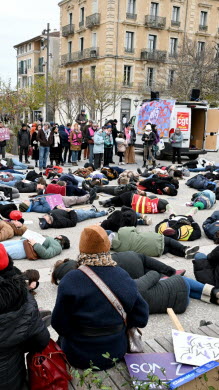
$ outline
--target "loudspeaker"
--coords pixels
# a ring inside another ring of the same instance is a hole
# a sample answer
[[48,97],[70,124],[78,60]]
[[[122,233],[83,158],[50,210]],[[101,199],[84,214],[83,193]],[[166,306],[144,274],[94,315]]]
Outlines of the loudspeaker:
[[159,91],[153,92],[155,91],[151,91],[151,101],[154,100],[159,100]]
[[198,89],[192,89],[191,93],[191,97],[190,100],[193,101],[198,101],[200,96],[200,90]]

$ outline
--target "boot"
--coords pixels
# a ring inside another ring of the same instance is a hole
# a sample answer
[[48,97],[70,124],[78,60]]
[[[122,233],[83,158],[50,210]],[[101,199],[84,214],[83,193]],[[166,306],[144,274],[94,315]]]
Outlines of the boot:
[[217,288],[212,288],[210,295],[210,302],[215,304],[219,305],[219,289]]
[[141,175],[142,175],[142,172],[140,168],[137,168],[137,172]]
[[35,161],[35,167],[38,167],[38,163],[39,162]]
[[[202,292],[201,297],[200,299],[205,302],[208,303],[217,303],[210,300],[214,300],[213,294],[214,295],[213,291],[214,289],[218,291],[216,292],[219,292],[219,290],[215,289],[214,286],[213,286],[209,284],[204,284],[204,286]],[[216,295],[215,297],[215,301],[217,300]]]
[[142,167],[143,168],[147,167],[146,166],[146,161],[144,161]]
[[153,169],[156,168],[156,161],[153,161],[152,165]]
[[111,207],[112,206],[110,201],[108,200],[104,200],[106,201],[99,201],[99,204],[104,207]]

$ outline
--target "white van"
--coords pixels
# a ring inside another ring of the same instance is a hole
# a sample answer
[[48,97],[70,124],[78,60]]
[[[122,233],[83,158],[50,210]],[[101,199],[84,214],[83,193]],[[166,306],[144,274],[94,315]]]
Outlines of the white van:
[[208,151],[217,151],[219,147],[219,108],[209,108],[207,103],[199,102],[174,102],[169,120],[169,130],[162,132],[162,114],[159,118],[159,109],[161,110],[165,101],[160,99],[156,104],[156,109],[158,114],[156,119],[154,121],[150,120],[150,116],[147,117],[147,105],[152,103],[150,102],[144,102],[136,111],[136,116],[131,118],[131,123],[134,125],[136,133],[136,148],[143,148],[141,139],[142,137],[142,128],[139,128],[138,124],[140,115],[142,116],[142,110],[144,110],[144,123],[150,122],[156,124],[160,137],[162,137],[164,141],[165,147],[161,152],[160,159],[172,154],[172,149],[169,140],[169,131],[174,131],[170,129],[180,128],[183,134],[182,155],[187,156],[191,159],[195,159],[198,158],[199,154],[204,154]]

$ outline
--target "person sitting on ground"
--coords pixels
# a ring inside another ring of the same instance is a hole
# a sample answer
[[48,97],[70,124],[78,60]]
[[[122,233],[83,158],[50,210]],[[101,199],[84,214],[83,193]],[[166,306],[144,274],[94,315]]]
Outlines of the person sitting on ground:
[[[61,253],[63,249],[70,249],[70,241],[65,235],[60,235],[55,238],[47,237],[43,243],[43,244],[36,243],[36,240],[29,240],[30,245],[32,246],[39,259],[48,259],[52,258]],[[7,241],[3,241],[2,243],[5,247],[6,251],[12,260],[19,260],[27,258],[27,253],[25,252],[24,243],[25,240],[11,240]]]
[[163,195],[163,194],[171,196],[176,196],[177,194],[177,190],[179,186],[179,184],[178,180],[171,177],[164,178],[160,178],[155,175],[153,175],[153,177],[143,180],[142,180],[137,183],[139,188],[156,194]]
[[[219,246],[217,245],[210,253],[206,255],[206,254],[198,252],[195,256],[193,262],[193,269],[196,280],[202,283],[207,283],[211,285],[214,285],[218,290],[219,288],[219,264],[218,260],[219,252]],[[219,304],[219,293],[217,293],[217,304]]]
[[[138,327],[142,328],[146,326],[148,319],[148,306],[139,293],[134,282],[130,277],[127,272],[116,266],[116,262],[112,260],[110,253],[110,242],[105,231],[100,226],[94,225],[84,229],[81,235],[79,246],[80,254],[78,257],[78,269],[69,272],[60,282],[55,306],[52,315],[52,326],[59,335],[61,347],[65,353],[69,362],[72,366],[84,369],[90,367],[90,361],[101,370],[109,368],[113,366],[111,359],[105,359],[102,355],[104,351],[108,352],[110,356],[119,360],[123,358],[128,349],[127,328]],[[90,268],[109,287],[119,300],[124,309],[127,314],[127,327],[121,316],[94,282],[84,273],[80,267],[82,265]]]
[[204,191],[193,194],[191,204],[188,204],[194,207],[197,207],[199,210],[208,209],[212,208],[213,206],[216,202],[216,198],[215,193],[210,190],[204,190]]
[[215,244],[219,244],[219,211],[217,210],[213,212],[213,214],[204,221],[202,226],[205,233],[208,238],[215,241],[214,242]]
[[179,241],[193,241],[200,238],[201,236],[201,230],[198,224],[199,223],[196,223],[191,215],[179,215],[171,214],[168,218],[159,223],[155,226],[155,232],[159,233],[172,238]]
[[57,229],[61,228],[74,227],[76,226],[78,222],[81,222],[85,220],[93,218],[98,218],[107,215],[108,211],[103,210],[99,212],[94,206],[90,209],[76,209],[76,210],[65,208],[58,206],[41,218],[39,218],[39,224],[41,229],[55,228]]
[[111,246],[112,250],[116,252],[131,251],[144,254],[147,256],[153,256],[158,257],[164,254],[168,253],[172,254],[176,256],[183,257],[187,259],[194,259],[194,254],[198,251],[199,247],[198,245],[193,247],[185,246],[173,239],[154,232],[143,232],[137,231],[136,227],[123,227],[118,230],[118,233],[113,233],[109,231],[108,232],[111,242]]
[[138,190],[138,193],[131,191],[126,192],[121,194],[121,195],[110,198],[104,201],[99,201],[99,204],[105,207],[109,207],[113,206],[116,207],[120,207],[125,206],[130,207],[137,212],[144,214],[155,213],[162,213],[166,211],[166,207],[168,203],[166,200],[157,198],[157,197],[152,195],[150,196],[146,196],[146,192]]
[[119,228],[126,226],[148,225],[152,224],[152,218],[137,212],[130,208],[125,206],[122,206],[121,210],[117,210],[111,213],[107,218],[107,219],[101,222],[101,227],[105,229],[105,230],[109,230],[114,232],[118,232]]
[[25,353],[30,352],[41,352],[48,344],[50,339],[50,335],[41,318],[39,310],[36,301],[28,291],[23,275],[18,274],[16,267],[14,267],[5,250],[4,246],[0,243],[0,353],[1,357],[0,372],[0,377],[1,389],[8,389],[19,390],[23,388],[26,378]]

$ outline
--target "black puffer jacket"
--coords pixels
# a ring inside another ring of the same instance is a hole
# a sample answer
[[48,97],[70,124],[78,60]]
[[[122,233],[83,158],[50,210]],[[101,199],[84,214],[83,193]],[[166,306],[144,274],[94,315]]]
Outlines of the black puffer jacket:
[[77,215],[75,211],[74,210],[68,211],[70,212],[63,210],[59,209],[55,209],[48,213],[48,214],[52,216],[53,220],[52,224],[50,226],[53,228],[61,228],[72,227],[76,226],[77,222]]
[[196,280],[204,284],[210,284],[216,287],[217,288],[219,288],[219,246],[217,246],[212,252],[207,255],[207,259],[203,255],[203,259],[193,260],[193,265],[194,273]]
[[25,183],[21,181],[15,183],[15,187],[19,190],[20,193],[29,193],[36,192],[37,187],[37,183],[33,182],[29,183]]
[[30,351],[35,352],[43,350],[48,344],[50,337],[48,330],[43,323],[38,310],[37,304],[34,298],[28,293],[27,301],[19,310],[0,315],[0,390],[21,390],[25,379],[26,372],[25,368],[24,353]]
[[215,233],[218,231],[219,231],[219,211],[217,210],[213,212],[213,214],[204,221],[202,226],[205,233],[208,238],[214,240]]
[[136,212],[130,208],[125,206],[124,206],[120,209],[122,210],[117,210],[108,216],[108,218],[101,223],[101,227],[106,230],[111,230],[114,232],[118,232],[118,231],[121,227],[128,226],[136,226],[137,224],[137,219]]

